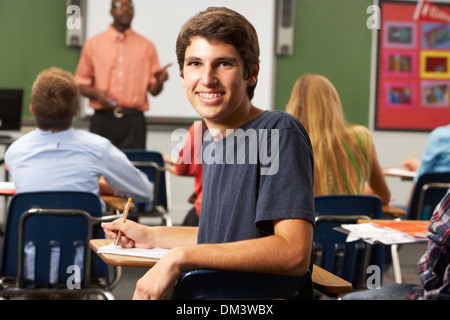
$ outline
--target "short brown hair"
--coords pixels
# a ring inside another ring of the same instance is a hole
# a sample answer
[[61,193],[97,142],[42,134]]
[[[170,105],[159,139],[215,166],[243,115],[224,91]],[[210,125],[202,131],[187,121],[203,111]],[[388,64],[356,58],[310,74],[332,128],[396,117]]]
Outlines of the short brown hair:
[[46,131],[59,131],[67,129],[72,126],[72,119],[77,113],[80,91],[75,79],[71,73],[58,68],[53,67],[44,70],[38,75],[32,87],[31,98],[31,103],[38,127]]
[[[255,65],[259,64],[259,60],[260,50],[256,31],[250,22],[242,15],[230,9],[222,7],[210,7],[204,11],[199,13],[184,24],[178,36],[176,46],[176,52],[181,76],[183,76],[183,69],[186,49],[191,44],[191,38],[198,36],[207,39],[208,41],[215,40],[221,41],[234,46],[238,51],[244,63],[244,79],[249,79],[252,74]],[[248,96],[252,100],[256,86],[256,84],[248,88]]]

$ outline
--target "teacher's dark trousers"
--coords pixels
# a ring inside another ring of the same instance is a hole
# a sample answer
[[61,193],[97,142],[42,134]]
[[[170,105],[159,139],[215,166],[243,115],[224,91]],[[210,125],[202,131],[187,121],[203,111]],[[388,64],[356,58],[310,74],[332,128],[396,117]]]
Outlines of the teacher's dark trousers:
[[90,127],[90,131],[109,139],[114,145],[120,149],[146,149],[146,122],[143,112],[131,109],[123,108],[114,108],[116,109],[100,110],[96,110],[91,120]]

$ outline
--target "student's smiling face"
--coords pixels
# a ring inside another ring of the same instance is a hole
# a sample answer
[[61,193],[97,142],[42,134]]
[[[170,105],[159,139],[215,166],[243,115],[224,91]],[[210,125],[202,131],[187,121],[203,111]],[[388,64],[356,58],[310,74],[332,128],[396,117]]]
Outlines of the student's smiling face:
[[201,37],[193,37],[190,44],[186,49],[183,70],[182,82],[189,100],[194,109],[209,123],[217,123],[224,124],[244,110],[249,110],[251,105],[247,92],[247,87],[256,84],[257,70],[248,80],[244,80],[244,66],[243,61],[235,47],[224,42],[218,41],[209,41]]

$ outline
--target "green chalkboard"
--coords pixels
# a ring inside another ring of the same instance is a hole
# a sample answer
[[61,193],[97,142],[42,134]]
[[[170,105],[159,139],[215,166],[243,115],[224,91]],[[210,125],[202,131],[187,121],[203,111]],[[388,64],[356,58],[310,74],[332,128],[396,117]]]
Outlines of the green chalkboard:
[[328,78],[336,87],[340,95],[346,118],[349,121],[367,126],[369,122],[369,110],[371,47],[372,30],[367,28],[366,22],[370,15],[366,13],[367,9],[374,2],[367,0],[296,0],[296,11],[294,49],[294,56],[278,57],[277,62],[275,96],[277,109],[283,109],[288,101],[293,85],[299,76],[306,73],[313,73],[320,74]]
[[56,0],[45,0],[41,1],[31,0],[21,0],[17,1],[0,1],[0,88],[24,88],[23,116],[31,118],[29,108],[31,87],[38,73],[43,69],[54,66],[59,67],[71,72],[75,71],[80,52],[80,48],[70,48],[65,46],[66,18],[66,1]]

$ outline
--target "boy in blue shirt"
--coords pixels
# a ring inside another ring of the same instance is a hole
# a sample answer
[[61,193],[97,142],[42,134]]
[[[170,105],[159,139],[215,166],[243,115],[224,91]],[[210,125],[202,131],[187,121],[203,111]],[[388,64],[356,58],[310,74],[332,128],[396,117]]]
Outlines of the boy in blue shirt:
[[18,193],[40,191],[80,191],[91,192],[97,195],[101,192],[132,198],[136,201],[151,201],[153,196],[153,185],[143,173],[132,165],[124,153],[112,145],[110,141],[102,137],[84,130],[75,130],[72,126],[72,119],[78,113],[79,88],[72,74],[57,68],[48,68],[39,74],[32,87],[30,111],[35,117],[38,128],[26,134],[12,144],[5,153],[5,163]]

